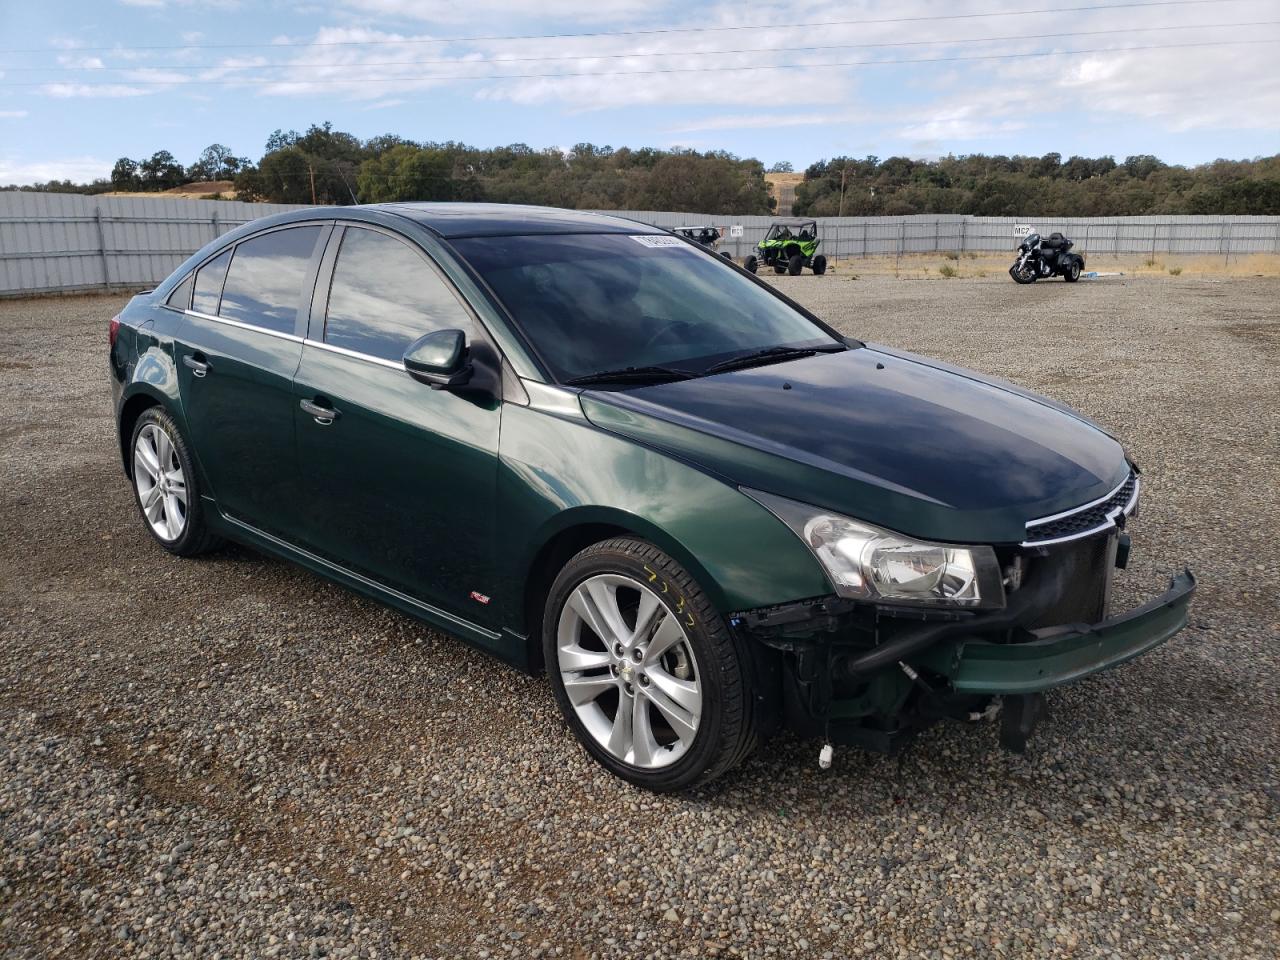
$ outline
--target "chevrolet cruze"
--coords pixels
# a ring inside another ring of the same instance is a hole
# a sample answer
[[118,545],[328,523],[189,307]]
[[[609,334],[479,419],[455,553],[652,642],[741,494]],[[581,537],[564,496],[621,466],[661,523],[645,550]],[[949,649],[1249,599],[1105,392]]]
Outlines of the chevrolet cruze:
[[599,764],[647,789],[676,790],[709,780],[737,764],[769,733],[783,727],[820,742],[889,751],[940,718],[1001,715],[1003,742],[1022,748],[1048,689],[1115,665],[1163,642],[1184,626],[1195,580],[1185,572],[1162,595],[1117,616],[1108,611],[1112,570],[1125,564],[1142,480],[1119,442],[1096,424],[1052,401],[969,371],[844,336],[769,285],[691,241],[630,220],[546,208],[460,204],[396,204],[296,211],[252,222],[207,245],[153,291],[135,297],[110,326],[110,361],[120,452],[145,528],[166,551],[194,557],[229,539],[292,561],[421,619],[527,671],[545,670],[567,725]]

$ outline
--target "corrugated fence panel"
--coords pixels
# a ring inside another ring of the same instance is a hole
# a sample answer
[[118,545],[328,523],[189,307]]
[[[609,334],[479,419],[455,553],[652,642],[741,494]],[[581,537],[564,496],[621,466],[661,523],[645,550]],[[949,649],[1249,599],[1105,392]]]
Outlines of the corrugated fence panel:
[[[299,206],[158,198],[91,196],[0,191],[0,296],[96,289],[141,289],[159,283],[186,257],[220,235],[254,219]],[[1252,253],[1280,253],[1280,217],[1163,216],[1159,217],[1034,219],[946,215],[930,216],[819,218],[822,252],[834,259],[946,252],[1013,252],[1015,225],[1026,224],[1043,234],[1059,231],[1074,239],[1078,251],[1095,256],[1126,254],[1243,256]],[[656,211],[599,211],[667,228],[711,224],[727,229],[722,248],[741,260],[765,234],[773,218],[766,216],[736,216]],[[742,226],[742,237],[728,237],[728,226]]]

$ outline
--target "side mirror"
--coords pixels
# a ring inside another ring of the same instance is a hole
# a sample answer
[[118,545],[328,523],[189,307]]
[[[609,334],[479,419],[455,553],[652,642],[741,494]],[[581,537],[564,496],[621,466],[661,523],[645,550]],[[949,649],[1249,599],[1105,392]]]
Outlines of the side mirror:
[[436,389],[447,389],[464,385],[471,380],[473,368],[468,356],[465,333],[458,329],[444,329],[427,334],[412,343],[403,354],[403,367],[413,378]]

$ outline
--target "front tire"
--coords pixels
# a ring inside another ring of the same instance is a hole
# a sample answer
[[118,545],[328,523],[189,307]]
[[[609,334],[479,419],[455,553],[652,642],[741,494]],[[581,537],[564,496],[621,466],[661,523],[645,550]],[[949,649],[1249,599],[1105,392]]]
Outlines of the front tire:
[[708,782],[738,764],[755,748],[756,736],[747,654],[700,588],[678,564],[651,544],[629,538],[617,538],[588,547],[568,562],[553,584],[543,618],[543,643],[546,666],[557,702],[571,730],[593,758],[610,772],[641,787],[660,792],[677,791]]
[[138,508],[148,532],[164,549],[178,556],[187,557],[198,555],[216,547],[221,540],[208,529],[194,467],[186,442],[172,417],[162,407],[154,406],[144,411],[137,420],[130,441],[130,472]]
[[801,274],[804,264],[804,257],[799,254],[795,254],[788,259],[787,266],[787,273],[792,276],[797,276]]
[[825,255],[819,254],[813,258],[812,265],[813,274],[820,276],[826,273],[827,261]]
[[1010,275],[1015,282],[1019,284],[1027,284],[1034,283],[1036,279],[1036,274],[1033,268],[1027,268],[1020,272],[1016,263],[1009,270]]

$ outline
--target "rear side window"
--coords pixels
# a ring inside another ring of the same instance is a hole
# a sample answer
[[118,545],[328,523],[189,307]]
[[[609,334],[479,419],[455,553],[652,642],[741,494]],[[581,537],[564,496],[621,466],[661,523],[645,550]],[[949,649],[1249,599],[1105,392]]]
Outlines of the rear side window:
[[303,286],[309,271],[309,263],[321,229],[317,226],[279,230],[247,240],[237,245],[228,271],[218,316],[278,332],[293,333],[299,305],[303,300]]
[[189,309],[191,302],[194,274],[187,276],[171,293],[164,304],[170,308],[181,311]]
[[349,226],[344,234],[334,272],[327,309],[324,340],[328,344],[391,361],[400,361],[407,346],[426,333],[451,328],[472,332],[471,318],[450,288],[424,259],[406,243],[381,233]]
[[216,315],[226,272],[232,251],[228,250],[206,264],[197,271],[191,310],[211,316]]

